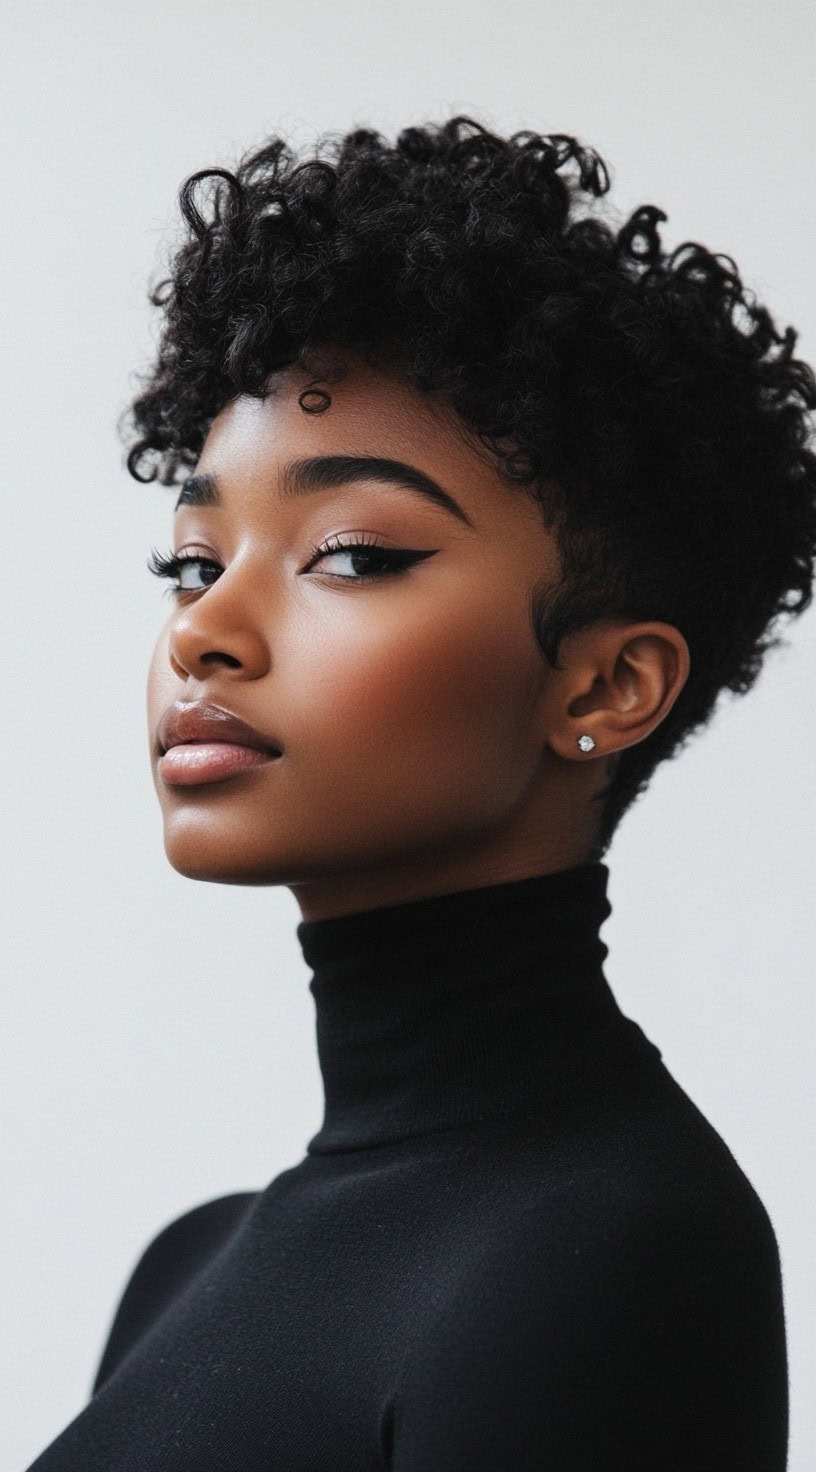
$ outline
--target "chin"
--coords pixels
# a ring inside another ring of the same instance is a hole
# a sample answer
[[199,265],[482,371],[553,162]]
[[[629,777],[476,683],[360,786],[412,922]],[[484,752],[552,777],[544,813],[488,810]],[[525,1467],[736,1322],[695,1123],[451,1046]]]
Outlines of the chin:
[[216,828],[199,814],[174,814],[165,821],[164,846],[166,857],[174,870],[185,877],[214,883],[244,885],[274,885],[286,883],[292,867],[289,854],[269,852],[269,834],[259,835],[256,844],[241,826],[234,834],[225,830],[220,821]]
[[205,859],[200,853],[178,852],[166,845],[164,850],[174,871],[187,878],[214,883],[250,886],[268,886],[285,885],[293,881],[289,866],[277,866],[271,861],[259,866],[248,861],[244,863],[220,861],[208,855]]

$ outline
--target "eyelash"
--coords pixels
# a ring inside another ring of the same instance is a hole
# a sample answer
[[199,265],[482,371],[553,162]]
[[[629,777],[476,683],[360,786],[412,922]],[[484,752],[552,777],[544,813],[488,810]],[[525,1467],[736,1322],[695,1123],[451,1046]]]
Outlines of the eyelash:
[[[337,574],[326,574],[347,582],[365,582],[385,577],[398,575],[414,563],[433,554],[430,550],[424,552],[383,547],[376,539],[363,537],[351,542],[345,542],[334,534],[318,546],[313,547],[307,571],[321,556],[339,552],[358,553],[385,561],[385,571],[369,572],[350,577]],[[223,569],[212,559],[190,554],[163,554],[153,548],[147,563],[149,571],[160,578],[178,578],[185,567],[191,565],[214,568],[220,573]],[[176,583],[166,591],[171,595],[204,591],[208,585],[201,589],[186,589]]]

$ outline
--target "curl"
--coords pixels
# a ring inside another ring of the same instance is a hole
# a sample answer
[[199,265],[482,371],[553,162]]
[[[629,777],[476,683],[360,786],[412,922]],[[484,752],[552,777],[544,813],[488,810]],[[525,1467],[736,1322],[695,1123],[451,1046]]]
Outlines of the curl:
[[298,402],[303,412],[311,414],[321,414],[330,408],[332,400],[330,394],[326,389],[311,383],[299,393]]

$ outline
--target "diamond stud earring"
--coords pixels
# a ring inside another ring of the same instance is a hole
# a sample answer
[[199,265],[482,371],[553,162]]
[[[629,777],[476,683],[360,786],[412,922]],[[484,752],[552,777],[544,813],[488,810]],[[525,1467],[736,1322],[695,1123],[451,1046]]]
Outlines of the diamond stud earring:
[[577,741],[578,747],[584,752],[588,752],[594,749],[596,743],[595,742],[591,735],[585,734],[579,737]]

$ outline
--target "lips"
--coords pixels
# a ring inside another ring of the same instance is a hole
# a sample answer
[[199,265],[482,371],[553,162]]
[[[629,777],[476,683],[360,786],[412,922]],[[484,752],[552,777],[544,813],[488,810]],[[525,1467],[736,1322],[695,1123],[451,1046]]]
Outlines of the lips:
[[176,702],[165,711],[159,723],[157,733],[160,755],[181,744],[226,743],[254,750],[269,756],[279,756],[282,749],[273,739],[258,731],[225,708],[210,702],[196,701],[192,702]]
[[175,702],[164,714],[158,725],[158,774],[166,785],[173,787],[188,787],[219,782],[245,773],[254,768],[268,766],[283,754],[279,745],[228,710],[212,702]]

